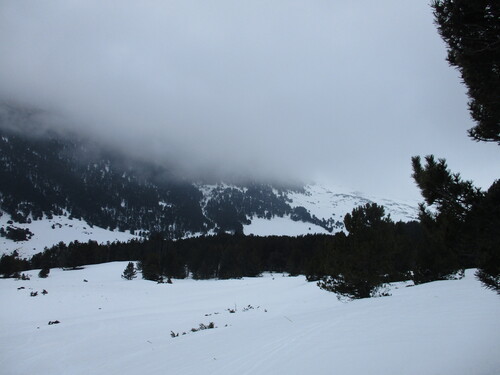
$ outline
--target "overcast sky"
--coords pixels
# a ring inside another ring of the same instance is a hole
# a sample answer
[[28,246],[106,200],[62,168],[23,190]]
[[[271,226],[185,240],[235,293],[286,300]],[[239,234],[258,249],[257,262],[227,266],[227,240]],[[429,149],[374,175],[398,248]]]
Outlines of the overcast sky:
[[324,0],[210,0],[136,1],[70,0],[48,1],[4,0],[0,3],[0,101],[38,107],[56,117],[58,126],[75,130],[133,154],[157,161],[173,161],[183,173],[194,175],[207,172],[277,178],[327,181],[367,193],[391,198],[418,199],[419,193],[411,178],[411,156],[431,154],[447,158],[450,168],[486,188],[500,174],[500,156],[496,144],[475,143],[467,137],[466,130],[473,126],[467,110],[467,98],[457,72],[445,63],[446,50],[435,28],[430,7],[425,1],[406,0],[358,1]]

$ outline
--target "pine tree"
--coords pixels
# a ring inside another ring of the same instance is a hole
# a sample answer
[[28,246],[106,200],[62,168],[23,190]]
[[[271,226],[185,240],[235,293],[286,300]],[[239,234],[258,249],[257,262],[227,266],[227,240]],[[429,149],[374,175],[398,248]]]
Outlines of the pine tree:
[[[419,156],[412,159],[414,172],[413,176],[428,205],[435,205],[437,213],[426,211],[425,205],[421,205],[421,220],[430,245],[426,258],[435,266],[436,259],[440,259],[441,266],[435,267],[438,275],[447,268],[453,267],[453,256],[458,254],[459,264],[467,266],[480,266],[477,276],[486,287],[500,292],[500,240],[498,232],[500,205],[500,184],[497,179],[486,194],[473,187],[471,181],[461,181],[459,174],[451,174],[443,158],[436,162],[432,156],[426,156],[427,165],[422,168]],[[477,125],[469,130],[469,136],[478,141],[488,141],[500,143],[500,21],[500,3],[496,0],[434,0],[432,4],[438,32],[448,46],[448,62],[460,71],[462,78],[468,89],[469,110]]]
[[412,176],[420,190],[428,206],[435,205],[439,213],[457,221],[464,221],[473,206],[477,205],[482,198],[483,194],[480,189],[474,187],[472,181],[463,181],[458,173],[452,173],[448,168],[445,159],[440,159],[436,161],[433,155],[429,155],[425,157],[426,165],[422,166],[420,156],[412,157],[413,172]]
[[500,2],[496,0],[435,0],[432,5],[439,33],[448,46],[448,55],[447,59],[450,65],[457,67],[468,90],[470,112],[477,125],[469,130],[469,136],[478,141],[492,141],[500,144],[500,23]]
[[383,207],[373,203],[355,208],[352,212],[345,215],[344,222],[349,234],[347,238],[338,237],[335,250],[335,255],[332,260],[328,274],[317,283],[319,287],[350,299],[366,298],[376,295],[386,280],[391,267],[389,260],[392,241],[389,228],[393,223],[385,214]]
[[496,180],[486,193],[484,198],[480,204],[471,211],[471,234],[467,243],[475,249],[477,260],[478,272],[475,274],[485,287],[495,291],[500,295],[500,196],[500,180]]
[[162,274],[160,270],[160,257],[158,253],[151,252],[147,254],[140,264],[141,266],[143,279],[147,280],[156,281],[161,281],[162,277]]
[[[458,173],[452,173],[448,168],[445,159],[435,160],[434,156],[430,155],[425,158],[426,164],[422,166],[420,157],[412,157],[413,177],[421,191],[427,205],[421,204],[420,220],[423,227],[427,246],[417,254],[416,265],[414,272],[414,282],[419,283],[448,278],[462,269],[475,266],[475,257],[473,247],[467,241],[472,223],[471,214],[472,209],[478,205],[484,197],[484,193],[473,185],[471,181],[463,181]],[[435,209],[431,212],[427,208],[431,206]]]
[[133,262],[129,262],[124,271],[123,270],[122,278],[129,280],[131,280],[135,278],[136,276],[136,270]]

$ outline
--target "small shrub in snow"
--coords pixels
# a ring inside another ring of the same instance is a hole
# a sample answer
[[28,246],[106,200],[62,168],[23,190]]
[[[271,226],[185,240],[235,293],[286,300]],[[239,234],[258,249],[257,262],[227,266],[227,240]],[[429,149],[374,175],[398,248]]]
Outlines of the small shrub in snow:
[[460,269],[455,272],[448,275],[446,279],[449,280],[460,280],[464,278],[465,276],[465,271],[464,269]]
[[[211,329],[217,328],[214,323],[215,322],[210,322],[210,323],[206,325],[202,323],[200,323],[198,328],[191,328],[190,332],[197,332],[202,330]],[[172,338],[178,337],[180,333],[176,333],[172,331],[171,332],[170,334]],[[183,332],[182,335],[186,335],[186,332]]]
[[202,330],[211,329],[215,328],[215,324],[212,322],[211,322],[207,325],[206,325],[202,323],[199,324],[199,328],[192,328],[191,330],[192,332],[196,332]]
[[391,296],[389,285],[383,284],[382,284],[371,292],[371,297],[384,297]]
[[243,308],[243,312],[249,311],[250,310],[255,308],[251,305],[246,306],[248,307]]
[[42,268],[38,274],[38,277],[41,278],[47,278],[50,272],[50,269],[48,268]]

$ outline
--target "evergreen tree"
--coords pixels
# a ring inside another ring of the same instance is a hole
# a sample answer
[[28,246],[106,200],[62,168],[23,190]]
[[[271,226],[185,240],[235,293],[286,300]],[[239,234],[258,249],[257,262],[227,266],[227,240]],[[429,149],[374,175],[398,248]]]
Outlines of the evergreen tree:
[[423,196],[428,206],[435,205],[439,213],[446,216],[451,219],[463,222],[473,206],[478,204],[483,195],[480,189],[474,187],[472,181],[463,181],[458,173],[453,174],[448,168],[445,159],[439,159],[437,162],[432,154],[425,157],[426,165],[422,166],[420,156],[412,157],[413,173],[413,177]]
[[[458,173],[452,173],[448,168],[445,159],[435,160],[433,155],[425,157],[426,163],[423,167],[419,157],[412,157],[413,171],[413,177],[421,191],[427,205],[421,204],[420,219],[423,227],[427,246],[418,253],[414,275],[414,280],[418,283],[447,278],[461,269],[475,266],[475,256],[471,246],[466,242],[471,226],[471,210],[484,198],[484,193],[474,186],[471,181],[463,181]],[[435,209],[432,213],[427,208],[431,206]]]
[[484,198],[478,206],[473,208],[471,215],[471,233],[467,241],[468,245],[475,249],[477,260],[477,265],[479,269],[476,275],[486,288],[494,290],[500,295],[500,196],[500,180],[496,180],[486,193]]
[[374,203],[370,203],[353,209],[352,213],[346,215],[344,219],[345,226],[349,233],[348,237],[344,239],[340,235],[336,244],[335,253],[327,274],[318,284],[321,288],[351,299],[373,297],[387,279],[386,275],[390,272],[391,266],[389,261],[390,257],[390,250],[392,242],[389,227],[393,224],[389,218],[385,217],[384,208]]
[[20,259],[18,253],[16,249],[14,252],[9,255],[4,253],[0,258],[0,275],[3,275],[3,277],[14,277],[18,276],[21,270],[26,270],[30,269],[30,263],[25,259]]
[[131,280],[135,278],[136,276],[136,270],[133,262],[129,262],[124,271],[123,270],[122,278],[123,278],[127,280]]
[[147,254],[141,262],[142,275],[143,279],[147,280],[156,281],[160,281],[162,278],[162,274],[160,268],[160,258],[159,254],[155,252],[152,252]]
[[469,130],[469,136],[478,141],[492,141],[500,144],[500,2],[496,0],[435,0],[432,5],[439,33],[448,46],[448,62],[453,66],[457,67],[468,90],[470,112],[477,125]]
[[423,282],[444,278],[462,268],[479,267],[477,275],[485,287],[495,290],[500,292],[500,217],[500,180],[495,181],[486,194],[473,186],[471,181],[462,181],[459,174],[452,174],[448,169],[444,159],[437,161],[431,156],[426,156],[426,165],[422,166],[419,157],[413,157],[414,178],[421,190],[427,205],[435,207],[435,212],[427,211],[425,205],[421,205],[421,211],[420,218],[427,242],[427,246],[419,251],[415,273],[415,282]]
[[[500,292],[500,245],[499,224],[500,210],[500,185],[497,180],[485,194],[473,187],[471,181],[462,181],[459,175],[450,173],[444,160],[435,161],[431,155],[426,158],[427,165],[422,168],[419,156],[412,159],[414,172],[413,176],[428,205],[435,205],[438,213],[432,213],[425,210],[425,206],[421,205],[421,219],[432,249],[437,254],[428,254],[428,258],[433,260],[446,258],[448,268],[479,265],[480,269],[476,275],[482,282],[484,286]],[[477,125],[469,130],[469,136],[478,141],[492,141],[500,144],[500,4],[497,0],[434,0],[432,4],[436,23],[439,33],[448,46],[448,62],[460,71],[462,78],[468,89],[469,109]],[[438,266],[438,273],[446,271],[446,267]]]
[[378,205],[375,203],[368,203],[364,206],[355,207],[352,212],[345,215],[344,220],[344,224],[346,229],[350,234],[354,235],[361,234],[365,230],[379,226],[384,220],[385,211],[383,207]]

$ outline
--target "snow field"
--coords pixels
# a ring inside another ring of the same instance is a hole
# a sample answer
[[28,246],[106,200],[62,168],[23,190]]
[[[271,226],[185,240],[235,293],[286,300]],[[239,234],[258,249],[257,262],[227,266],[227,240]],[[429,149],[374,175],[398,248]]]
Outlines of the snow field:
[[[164,374],[385,374],[476,374],[480,375],[497,374],[500,367],[500,319],[500,300],[495,293],[484,290],[473,276],[473,270],[468,270],[463,280],[437,282],[406,288],[404,283],[393,286],[391,297],[360,300],[347,303],[339,302],[333,294],[323,291],[303,277],[284,277],[280,274],[237,280],[174,280],[174,284],[158,284],[138,278],[129,282],[119,277],[128,262],[115,262],[73,271],[52,270],[47,279],[37,278],[37,270],[29,272],[33,277],[28,281],[0,279],[0,297],[4,305],[0,311],[0,367],[5,374],[136,374],[140,372],[151,372]],[[193,332],[189,329],[213,322],[217,328]],[[38,297],[30,297],[30,291],[39,291]],[[179,337],[171,338],[170,331],[180,333]],[[61,324],[47,325],[53,320],[59,320]],[[39,294],[44,288],[49,292],[44,296]],[[243,311],[249,304],[254,308]],[[236,307],[235,314],[227,311]]]
[[[113,231],[95,226],[91,227],[86,221],[78,219],[70,219],[66,216],[54,216],[52,219],[44,218],[40,220],[34,220],[29,224],[12,223],[12,225],[19,228],[28,229],[34,234],[31,240],[16,242],[0,236],[0,254],[9,254],[15,250],[17,250],[21,257],[30,257],[35,254],[43,251],[45,247],[49,248],[61,242],[68,244],[73,241],[86,242],[90,240],[97,241],[98,243],[115,242],[113,241],[125,242],[138,237],[126,232]],[[3,215],[0,218],[0,226],[5,228],[10,224],[6,223],[12,218],[6,213],[2,211]]]
[[268,236],[297,236],[309,234],[329,234],[331,233],[321,227],[314,224],[300,221],[294,221],[288,216],[283,217],[275,217],[270,220],[263,218],[252,218],[251,224],[243,226],[245,235]]
[[390,214],[393,221],[403,221],[416,220],[418,216],[418,202],[403,202],[390,200],[377,197],[367,196],[358,192],[351,192],[345,188],[334,186],[330,186],[313,184],[305,186],[305,194],[299,193],[289,193],[288,196],[292,201],[290,206],[295,207],[302,206],[308,210],[311,215],[314,215],[320,219],[328,219],[333,217],[337,220],[342,222],[345,215],[350,212],[356,207],[370,203],[376,203],[385,207],[386,214]]

